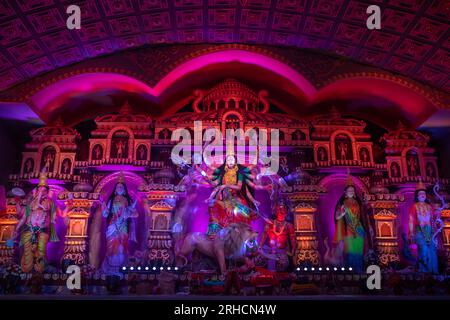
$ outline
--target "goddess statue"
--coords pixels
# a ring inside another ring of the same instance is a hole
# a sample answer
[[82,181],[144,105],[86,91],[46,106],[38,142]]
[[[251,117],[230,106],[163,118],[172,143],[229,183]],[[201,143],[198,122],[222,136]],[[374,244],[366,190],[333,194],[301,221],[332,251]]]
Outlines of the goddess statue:
[[250,169],[236,163],[236,159],[234,154],[228,154],[225,163],[218,168],[213,172],[211,180],[215,183],[215,187],[207,201],[209,204],[209,210],[210,218],[207,235],[214,236],[218,231],[232,223],[242,222],[248,224],[257,217],[257,203],[254,197],[254,190],[258,188],[266,189],[266,186],[256,186],[254,182],[254,177]]
[[441,223],[440,219],[427,198],[426,189],[425,185],[421,182],[419,182],[415,191],[415,202],[411,207],[409,211],[409,235],[410,243],[416,243],[418,250],[418,254],[419,272],[438,273],[437,242],[436,237],[441,228],[437,227],[437,223]]
[[128,242],[132,241],[136,242],[135,224],[134,219],[138,217],[138,213],[136,209],[137,199],[133,201],[128,192],[123,175],[121,175],[115,185],[113,190],[106,203],[102,200],[102,215],[106,220],[106,254],[102,266],[102,270],[109,275],[119,275],[121,266],[127,261],[128,253]]
[[370,231],[371,236],[373,232],[363,212],[362,204],[356,193],[351,176],[349,174],[348,177],[347,184],[344,190],[344,194],[338,202],[335,211],[335,230],[334,241],[336,245],[343,245],[344,250],[344,262],[347,267],[352,267],[355,272],[363,272],[363,263],[364,243],[366,235],[366,231]]

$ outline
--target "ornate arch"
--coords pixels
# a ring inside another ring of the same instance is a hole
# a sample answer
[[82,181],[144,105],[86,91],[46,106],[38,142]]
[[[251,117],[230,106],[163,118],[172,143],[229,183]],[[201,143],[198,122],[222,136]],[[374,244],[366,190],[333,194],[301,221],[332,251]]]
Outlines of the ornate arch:
[[40,166],[42,161],[43,151],[49,146],[54,147],[56,152],[55,154],[54,165],[52,173],[58,173],[60,169],[60,158],[61,152],[60,148],[56,143],[52,142],[45,142],[40,146],[38,150],[38,157],[37,155],[38,161],[39,162],[35,163],[35,172],[40,172],[41,170]]
[[425,172],[425,165],[424,161],[423,154],[420,149],[414,146],[410,147],[409,147],[402,150],[401,157],[402,170],[403,176],[409,176],[408,172],[408,168],[407,157],[408,152],[413,151],[416,153],[418,158],[420,171],[420,172],[422,176]]
[[[327,186],[336,182],[336,180],[341,181],[347,181],[348,176],[347,173],[338,173],[334,174],[328,175],[322,178],[318,183],[319,186],[324,188],[327,189]],[[359,177],[355,176],[352,175],[352,179],[355,186],[364,193],[368,193],[370,191],[369,190],[365,183]]]
[[347,130],[335,130],[330,137],[331,156],[331,160],[336,160],[336,151],[335,140],[337,135],[340,134],[344,134],[348,136],[350,138],[352,146],[352,155],[354,160],[358,159],[356,147],[356,140],[351,132]]
[[107,141],[105,155],[108,159],[110,156],[111,148],[111,144],[114,133],[118,131],[125,131],[129,134],[128,145],[128,150],[129,150],[127,159],[133,159],[134,153],[134,134],[132,130],[129,127],[125,126],[118,126],[110,130],[107,137]]
[[115,172],[104,177],[99,181],[95,187],[94,191],[95,193],[99,193],[103,190],[109,185],[111,184],[115,184],[120,176],[123,174],[125,182],[130,181],[137,185],[138,186],[142,185],[146,185],[146,183],[145,179],[140,176],[139,175],[132,172],[127,172],[123,171],[125,172]]

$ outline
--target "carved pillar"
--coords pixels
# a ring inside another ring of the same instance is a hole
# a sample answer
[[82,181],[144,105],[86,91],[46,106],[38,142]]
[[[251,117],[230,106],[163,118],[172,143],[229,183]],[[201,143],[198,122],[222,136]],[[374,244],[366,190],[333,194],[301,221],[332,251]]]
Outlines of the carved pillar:
[[310,203],[305,202],[301,202],[294,208],[294,225],[297,243],[296,264],[299,265],[320,265],[320,256],[318,250],[318,245],[317,232],[315,220],[315,216],[317,213],[317,208]]
[[6,243],[12,236],[16,228],[18,221],[15,203],[13,199],[8,199],[8,203],[5,210],[2,212],[0,212],[0,265],[14,262],[14,247],[7,247]]
[[[78,265],[83,265],[88,264],[87,250],[88,240],[88,220],[90,216],[91,208],[98,197],[98,194],[82,192],[82,193],[75,192],[71,194],[74,196],[73,205],[67,214],[67,230],[63,256],[61,260],[69,260]],[[64,200],[65,205],[68,206],[67,194],[60,195],[60,200]]]
[[173,243],[171,228],[177,195],[171,191],[150,191],[147,195],[147,217],[146,217],[148,232],[147,238],[148,258],[150,264],[172,265],[174,260]]
[[381,266],[387,266],[392,262],[396,262],[400,260],[399,255],[399,247],[397,231],[397,220],[399,203],[405,200],[404,199],[403,195],[390,194],[386,192],[387,193],[366,194],[365,199],[371,210],[371,215],[374,221],[374,243]]
[[319,193],[325,191],[325,189],[321,187],[313,185],[295,185],[292,192],[285,195],[294,206],[293,212],[294,216],[294,223],[297,245],[297,249],[295,263],[300,266],[304,265],[311,266],[315,266],[321,264],[321,258],[318,249],[318,240],[316,224],[317,207],[316,202],[319,198]]
[[447,260],[447,269],[449,269],[450,267],[450,209],[445,209],[441,211],[441,218],[444,223],[444,227],[442,231],[443,243],[446,252]]

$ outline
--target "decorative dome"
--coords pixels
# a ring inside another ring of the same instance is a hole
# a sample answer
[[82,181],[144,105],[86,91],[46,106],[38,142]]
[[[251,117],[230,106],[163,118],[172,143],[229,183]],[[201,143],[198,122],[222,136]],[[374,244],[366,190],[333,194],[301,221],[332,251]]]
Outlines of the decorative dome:
[[253,111],[265,113],[269,110],[269,102],[265,99],[268,95],[266,91],[261,91],[257,94],[245,85],[234,79],[227,79],[206,92],[199,90],[193,91],[196,98],[193,104],[193,108],[195,112],[205,112],[214,110],[231,109],[238,109],[248,111]]
[[77,131],[73,129],[68,127],[52,126],[45,126],[47,127],[38,128],[34,130],[32,130],[30,134],[34,137],[42,136],[71,136],[78,137],[79,135]]
[[[308,126],[305,121],[296,119],[296,118],[286,114],[279,113],[265,113],[249,111],[242,111],[237,111],[242,115],[245,124],[250,125],[253,123],[256,125],[260,124],[267,125],[293,125]],[[176,123],[182,126],[191,126],[194,121],[201,121],[204,123],[215,123],[222,120],[224,113],[226,113],[227,109],[217,110],[199,113],[185,112],[169,116],[160,120],[163,123]]]
[[150,123],[151,121],[151,117],[147,115],[141,114],[134,114],[132,108],[129,104],[127,100],[122,107],[120,109],[118,114],[109,114],[100,116],[95,119],[96,123],[113,122],[115,123],[120,122],[143,122]]
[[323,126],[327,127],[336,126],[342,126],[351,127],[351,126],[363,128],[367,125],[364,121],[351,118],[343,118],[339,112],[336,107],[332,107],[329,113],[327,114],[316,117],[314,123],[315,126]]
[[69,127],[65,127],[63,122],[61,118],[59,118],[51,125],[35,129],[30,132],[30,135],[36,140],[40,140],[43,138],[53,136],[65,136],[66,139],[70,137],[75,138],[79,138],[79,133],[74,129]]
[[217,101],[222,100],[226,101],[233,100],[237,103],[242,100],[246,100],[246,101],[251,103],[258,104],[259,100],[257,94],[245,85],[234,79],[226,79],[225,81],[217,85],[211,89],[209,91],[205,96],[203,102],[204,104],[209,105]]
[[429,136],[417,131],[408,129],[404,124],[400,122],[396,130],[388,133],[383,136],[382,141],[386,141],[388,145],[391,145],[401,143],[409,143],[413,142],[414,144],[421,145],[427,145],[429,141]]

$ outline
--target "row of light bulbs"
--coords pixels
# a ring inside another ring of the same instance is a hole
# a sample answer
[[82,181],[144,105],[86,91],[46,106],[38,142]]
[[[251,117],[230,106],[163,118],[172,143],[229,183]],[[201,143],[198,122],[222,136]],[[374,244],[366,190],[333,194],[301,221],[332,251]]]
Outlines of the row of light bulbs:
[[300,268],[302,267],[297,267],[296,270],[298,272],[303,271],[307,272],[308,271],[339,271],[353,271],[353,268],[351,267],[346,268],[344,267],[339,267],[341,268],[335,267],[315,267],[307,268],[309,267]]
[[[156,271],[158,270],[163,271],[164,269],[168,271],[177,271],[180,269],[177,267],[160,267],[158,268],[154,266],[155,267],[148,267],[150,266],[142,267],[141,266],[133,267],[134,266],[129,267],[123,266],[121,271],[148,271],[153,270],[151,271]],[[341,268],[335,267],[312,267],[310,268],[306,267],[302,268],[298,267],[296,269],[297,272],[303,271],[307,272],[308,271],[339,271],[353,271],[353,267],[344,268],[346,267],[339,267]]]
[[177,271],[180,269],[177,267],[158,267],[160,268],[154,267],[148,267],[150,266],[143,267],[139,266],[135,267],[133,266],[129,267],[123,266],[122,269],[122,271],[148,271],[153,270],[151,271],[156,271],[158,270],[163,271],[164,269],[168,271]]

